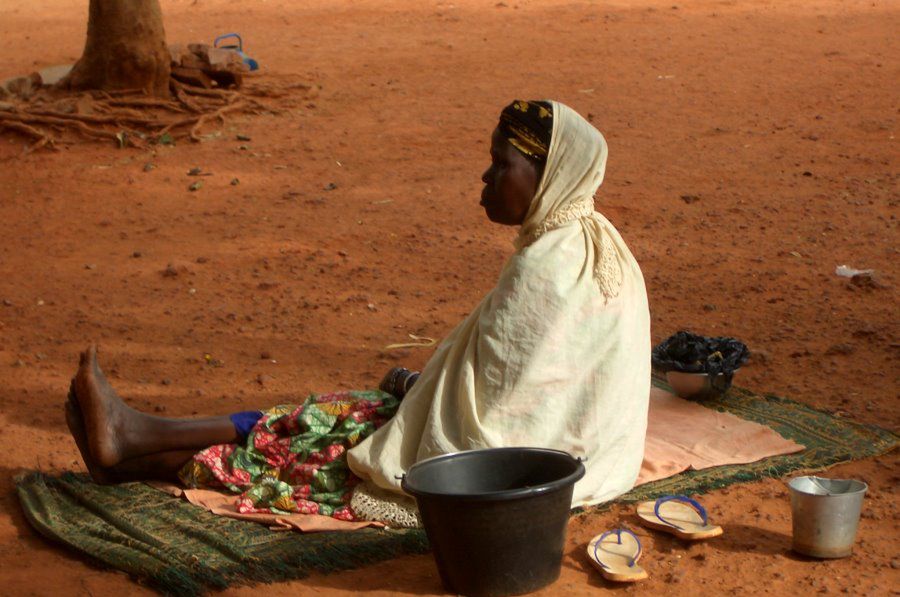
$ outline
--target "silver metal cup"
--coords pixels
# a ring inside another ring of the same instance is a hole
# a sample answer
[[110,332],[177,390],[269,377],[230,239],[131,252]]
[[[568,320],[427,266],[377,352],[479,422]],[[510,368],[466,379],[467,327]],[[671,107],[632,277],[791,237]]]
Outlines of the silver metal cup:
[[838,558],[850,556],[854,542],[860,517],[863,499],[868,487],[864,482],[853,480],[830,479],[813,476],[803,476],[792,479],[788,484],[791,497],[793,536],[792,550],[805,555],[820,558]]

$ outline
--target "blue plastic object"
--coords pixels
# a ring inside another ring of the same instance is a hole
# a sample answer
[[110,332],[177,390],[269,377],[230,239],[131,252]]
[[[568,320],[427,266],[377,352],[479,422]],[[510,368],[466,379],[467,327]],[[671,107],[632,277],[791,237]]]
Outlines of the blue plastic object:
[[703,506],[698,502],[685,495],[669,495],[657,499],[654,508],[654,513],[660,521],[678,530],[684,530],[683,528],[663,518],[660,514],[660,506],[664,503],[670,501],[676,501],[688,504],[697,511],[702,518],[702,524],[706,525],[708,521],[708,517],[707,512]]
[[637,553],[633,556],[629,567],[634,567],[636,564],[642,553],[642,545],[638,536],[627,528],[620,528],[608,531],[602,534],[599,539],[595,542],[594,549],[594,559],[600,566],[606,569],[610,568],[601,561],[598,554],[599,548],[603,540],[614,533],[617,535],[617,543],[622,545],[621,535],[623,532],[633,537],[637,544]]
[[[238,33],[228,33],[216,37],[214,41],[214,47],[218,48],[235,50],[242,58],[243,63],[247,65],[250,71],[258,70],[259,66],[257,61],[249,57],[243,52],[242,43],[242,39]],[[219,46],[219,42],[231,38],[237,38],[237,45],[232,44]]]

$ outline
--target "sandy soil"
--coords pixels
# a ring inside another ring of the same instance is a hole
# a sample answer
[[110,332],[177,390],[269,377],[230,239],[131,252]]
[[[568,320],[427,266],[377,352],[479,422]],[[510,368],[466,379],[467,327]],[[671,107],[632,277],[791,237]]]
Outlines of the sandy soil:
[[[270,76],[315,81],[323,87],[318,98],[278,116],[234,117],[208,142],[161,147],[155,154],[82,143],[14,160],[26,140],[5,134],[0,142],[0,232],[0,450],[0,577],[6,594],[105,594],[143,590],[121,574],[102,570],[36,536],[24,523],[10,480],[18,469],[82,470],[76,449],[64,426],[62,400],[80,348],[97,339],[114,383],[134,406],[178,416],[264,406],[315,391],[372,386],[390,365],[422,366],[429,349],[384,353],[382,347],[415,334],[441,338],[492,286],[515,232],[487,223],[477,200],[497,110],[514,97],[556,97],[588,115],[610,140],[610,162],[597,207],[617,225],[641,264],[648,284],[655,342],[681,328],[740,337],[758,356],[738,377],[742,385],[799,399],[857,420],[898,430],[898,154],[897,150],[900,4],[888,1],[845,2],[838,0],[608,2],[428,0],[305,1],[162,0],[169,42],[203,41],[236,29]],[[591,570],[582,551],[591,536],[620,523],[635,525],[628,508],[572,520],[562,578],[544,594],[577,594],[607,590],[656,594],[848,592],[884,596],[900,588],[897,488],[900,470],[895,454],[833,468],[828,475],[862,478],[871,484],[855,556],[836,562],[815,562],[790,554],[790,508],[783,482],[776,479],[714,492],[702,498],[727,533],[720,539],[692,546],[645,532],[648,581],[625,589],[610,586]],[[72,0],[5,0],[0,6],[1,78],[76,60],[83,45],[87,2]],[[441,593],[431,557],[426,555],[268,588],[273,593]],[[880,288],[856,288],[833,273],[837,264],[876,269]],[[212,172],[199,192],[189,192],[191,166]],[[205,353],[224,364],[210,368]]]

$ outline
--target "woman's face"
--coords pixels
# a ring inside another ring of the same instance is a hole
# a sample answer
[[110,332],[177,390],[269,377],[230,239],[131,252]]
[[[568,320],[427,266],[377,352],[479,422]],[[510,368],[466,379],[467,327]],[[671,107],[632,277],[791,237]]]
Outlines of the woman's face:
[[499,129],[495,129],[492,135],[490,154],[492,163],[482,176],[485,186],[482,192],[480,205],[484,207],[487,217],[493,222],[506,225],[522,225],[537,189],[542,172],[537,163],[527,158],[517,150],[502,136]]

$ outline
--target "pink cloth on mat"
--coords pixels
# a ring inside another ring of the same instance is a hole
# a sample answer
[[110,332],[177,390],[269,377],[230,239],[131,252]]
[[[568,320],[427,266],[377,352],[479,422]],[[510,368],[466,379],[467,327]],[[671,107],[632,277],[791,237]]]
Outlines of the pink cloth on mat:
[[680,398],[669,392],[658,388],[651,388],[649,416],[644,458],[636,485],[666,478],[687,470],[695,470],[730,464],[746,464],[769,457],[794,453],[803,450],[804,446],[784,438],[771,428],[749,421],[728,413],[723,413]]
[[211,513],[237,519],[256,522],[267,525],[273,530],[297,530],[303,532],[339,531],[353,530],[368,527],[383,527],[383,523],[368,521],[353,522],[340,520],[332,517],[313,514],[286,514],[280,515],[268,513],[240,513],[237,509],[237,495],[206,489],[185,489],[172,483],[152,481],[148,484],[169,494],[186,499],[192,504],[205,509]]

